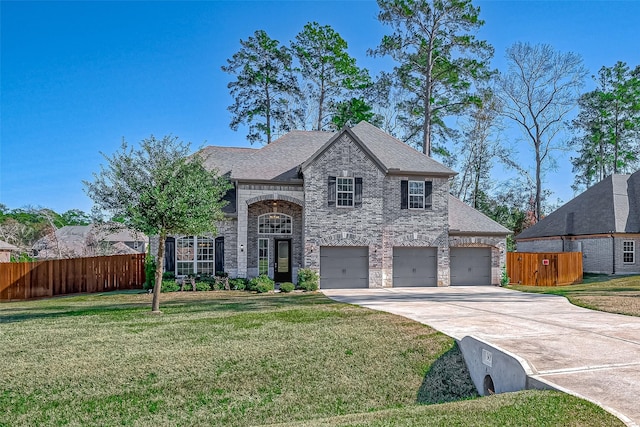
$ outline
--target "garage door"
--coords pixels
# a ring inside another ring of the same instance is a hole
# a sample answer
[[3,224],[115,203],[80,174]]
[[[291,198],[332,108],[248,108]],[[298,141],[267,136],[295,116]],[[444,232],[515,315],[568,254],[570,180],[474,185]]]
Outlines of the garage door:
[[393,287],[437,286],[437,252],[436,248],[428,247],[393,247]]
[[491,285],[491,248],[450,248],[450,257],[451,285]]
[[369,288],[368,274],[369,268],[368,247],[320,247],[320,289],[327,289],[352,288]]

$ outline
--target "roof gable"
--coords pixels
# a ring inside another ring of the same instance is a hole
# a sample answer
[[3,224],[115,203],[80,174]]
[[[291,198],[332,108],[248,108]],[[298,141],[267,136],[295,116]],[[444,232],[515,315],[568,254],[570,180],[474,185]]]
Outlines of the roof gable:
[[387,169],[377,156],[375,156],[363,141],[355,134],[351,128],[346,127],[337,133],[330,139],[302,164],[300,168],[303,172],[317,159],[328,150],[328,149],[345,135],[348,135],[351,140],[362,149],[362,150],[370,159],[382,172],[387,173]]
[[638,197],[640,196],[640,170],[631,175],[610,175],[570,201],[534,225],[528,228],[518,235],[515,239],[537,238],[544,237],[578,235],[618,233],[640,233],[640,214]]

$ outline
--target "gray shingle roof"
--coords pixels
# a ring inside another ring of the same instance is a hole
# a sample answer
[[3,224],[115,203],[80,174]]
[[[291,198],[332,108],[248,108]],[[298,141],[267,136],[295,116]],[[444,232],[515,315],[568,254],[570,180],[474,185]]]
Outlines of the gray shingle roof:
[[5,251],[18,251],[21,250],[17,247],[4,241],[0,240],[0,250]]
[[458,233],[465,234],[469,233],[478,234],[493,234],[504,235],[511,234],[511,231],[495,221],[451,195],[449,195],[449,222],[450,234],[454,234]]
[[204,165],[209,168],[215,168],[222,174],[230,173],[230,178],[240,180],[265,180],[286,181],[297,178],[297,168],[325,143],[332,137],[333,133],[313,131],[292,131],[269,144],[258,149],[246,148],[216,147],[206,147],[201,152],[205,159]]
[[[231,179],[244,180],[264,180],[287,181],[298,178],[298,167],[321,150],[337,133],[314,131],[292,131],[260,149],[209,146],[199,152],[204,158],[205,166],[211,169],[216,168],[220,174],[229,174]],[[378,160],[387,170],[398,172],[411,172],[454,176],[455,172],[364,121],[350,129],[358,139]]]
[[421,173],[426,172],[434,174],[441,174],[453,176],[455,172],[438,162],[404,143],[365,121],[362,121],[351,129],[354,133],[389,170],[397,170],[401,172],[414,172]]
[[515,239],[520,239],[559,236],[617,233],[640,233],[640,170],[631,175],[611,175],[573,199],[534,225],[528,228],[518,235]]

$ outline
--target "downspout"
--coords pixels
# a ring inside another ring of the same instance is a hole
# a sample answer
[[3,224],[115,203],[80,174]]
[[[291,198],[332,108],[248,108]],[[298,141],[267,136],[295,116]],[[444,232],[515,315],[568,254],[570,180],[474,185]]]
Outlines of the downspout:
[[614,275],[616,274],[615,265],[616,258],[615,243],[615,238],[613,234],[611,234],[612,244],[612,275]]
[[560,236],[562,241],[562,252],[564,253],[566,251],[565,246],[565,236]]

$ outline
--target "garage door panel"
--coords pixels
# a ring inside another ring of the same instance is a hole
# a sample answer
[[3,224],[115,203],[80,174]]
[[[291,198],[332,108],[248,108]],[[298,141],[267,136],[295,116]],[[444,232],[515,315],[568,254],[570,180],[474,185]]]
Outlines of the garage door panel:
[[368,274],[369,268],[368,247],[320,247],[320,288],[325,289],[356,288],[368,288]]
[[394,247],[393,252],[393,287],[437,286],[437,252],[436,248],[426,247]]
[[451,285],[491,285],[491,248],[450,248]]

